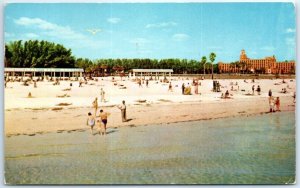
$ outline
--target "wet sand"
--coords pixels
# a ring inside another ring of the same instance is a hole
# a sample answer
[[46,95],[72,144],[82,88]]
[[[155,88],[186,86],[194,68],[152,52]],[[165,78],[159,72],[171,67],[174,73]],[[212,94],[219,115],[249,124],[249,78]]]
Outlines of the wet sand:
[[[116,107],[105,107],[104,110],[111,113],[108,119],[108,127],[138,126],[143,125],[157,124],[178,122],[215,119],[219,118],[239,116],[246,116],[256,114],[268,113],[269,107],[268,100],[265,96],[261,98],[256,98],[255,101],[248,99],[226,99],[225,101],[223,98],[221,103],[217,100],[214,102],[186,102],[182,103],[164,102],[160,104],[151,104],[128,105],[127,108],[127,114],[128,122],[123,123],[121,120],[121,115],[120,110]],[[5,111],[5,132],[6,136],[10,136],[22,134],[31,135],[38,134],[42,134],[50,132],[56,132],[58,133],[70,131],[81,131],[89,129],[86,125],[87,112],[93,112],[92,108],[80,107],[63,107],[59,110],[53,110],[53,108],[29,109],[13,109]],[[281,97],[281,111],[295,111],[295,106],[293,102],[293,98],[288,96],[289,97]]]

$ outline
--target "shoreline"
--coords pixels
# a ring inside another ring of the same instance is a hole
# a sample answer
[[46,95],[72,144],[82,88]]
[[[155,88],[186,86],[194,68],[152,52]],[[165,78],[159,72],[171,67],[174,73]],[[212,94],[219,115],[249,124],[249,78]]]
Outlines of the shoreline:
[[[267,98],[246,99],[238,99],[223,101],[219,103],[216,101],[203,102],[201,101],[189,103],[190,102],[182,102],[178,103],[170,102],[149,105],[145,104],[136,105],[132,104],[128,106],[127,112],[129,121],[124,123],[121,122],[121,115],[118,109],[111,107],[104,107],[103,109],[111,113],[108,119],[108,129],[126,127],[146,126],[185,122],[202,121],[206,121],[223,118],[238,117],[244,117],[256,115],[261,115],[269,113],[268,108]],[[51,106],[48,108],[41,108],[41,110],[29,109],[13,109],[5,110],[5,136],[7,137],[23,135],[34,136],[37,134],[58,133],[66,132],[70,133],[75,132],[82,132],[89,131],[89,128],[85,125],[86,115],[82,112],[87,112],[92,109],[88,107],[69,107],[63,108],[57,111],[53,111]],[[282,103],[280,112],[274,112],[277,113],[295,111],[295,104],[291,102],[292,100],[290,96],[282,97],[281,98]],[[59,123],[65,118],[61,117],[56,118],[58,113],[68,115],[67,119],[74,119],[70,122],[65,122],[61,127]],[[18,117],[21,113],[24,118],[21,125],[12,124],[16,119],[12,117]],[[39,118],[48,114],[50,114],[50,122]],[[264,102],[264,105],[257,106],[251,104],[260,102]],[[26,124],[34,125],[31,127],[23,126],[22,125]],[[29,114],[35,114],[35,117],[28,117]],[[224,108],[218,108],[219,105]],[[142,118],[147,116],[151,118]],[[40,123],[36,123],[36,121],[40,121]],[[13,113],[15,116],[11,117]],[[157,117],[156,119],[150,117]],[[206,108],[203,108],[204,104]],[[192,109],[194,111],[188,111]],[[236,104],[236,109],[234,104]]]

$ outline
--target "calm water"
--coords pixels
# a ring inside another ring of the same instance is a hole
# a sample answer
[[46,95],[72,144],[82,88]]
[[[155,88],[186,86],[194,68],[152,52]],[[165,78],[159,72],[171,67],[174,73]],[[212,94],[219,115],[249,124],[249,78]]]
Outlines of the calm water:
[[129,127],[117,129],[108,129],[111,133],[104,137],[90,135],[88,131],[83,132],[59,133],[31,136],[16,136],[5,139],[5,174],[6,182],[10,184],[168,184],[172,183],[177,184],[278,184],[293,183],[295,179],[295,114],[290,112],[243,117],[220,119],[215,120],[135,127]]

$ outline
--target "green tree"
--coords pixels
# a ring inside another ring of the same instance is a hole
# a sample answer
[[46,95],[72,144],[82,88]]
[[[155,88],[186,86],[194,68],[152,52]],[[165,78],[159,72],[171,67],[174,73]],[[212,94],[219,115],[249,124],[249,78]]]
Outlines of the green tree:
[[5,56],[10,67],[42,67],[40,68],[54,67],[65,68],[74,67],[75,59],[72,55],[71,49],[66,49],[63,45],[52,43],[45,41],[31,40],[23,42],[20,39],[19,41],[15,41],[5,45]]
[[202,56],[201,61],[202,66],[203,64],[203,73],[205,76],[205,65],[207,62],[206,63],[207,59],[206,56]]
[[213,62],[215,61],[216,55],[216,54],[212,52],[211,54],[210,52],[209,58],[211,62],[212,66],[211,65],[212,70],[211,68],[212,72],[211,71],[212,74],[212,80],[213,78]]

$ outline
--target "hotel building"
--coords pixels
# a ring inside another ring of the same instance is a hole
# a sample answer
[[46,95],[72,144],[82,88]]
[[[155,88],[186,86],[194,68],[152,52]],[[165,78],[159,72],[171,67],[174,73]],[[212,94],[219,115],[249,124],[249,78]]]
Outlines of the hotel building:
[[294,61],[284,62],[277,62],[275,56],[267,57],[263,59],[251,59],[247,57],[245,50],[242,50],[240,56],[240,60],[236,63],[238,64],[232,64],[220,62],[218,64],[219,73],[237,73],[242,71],[255,73],[260,72],[258,73],[273,74],[294,74],[295,72],[295,63]]

